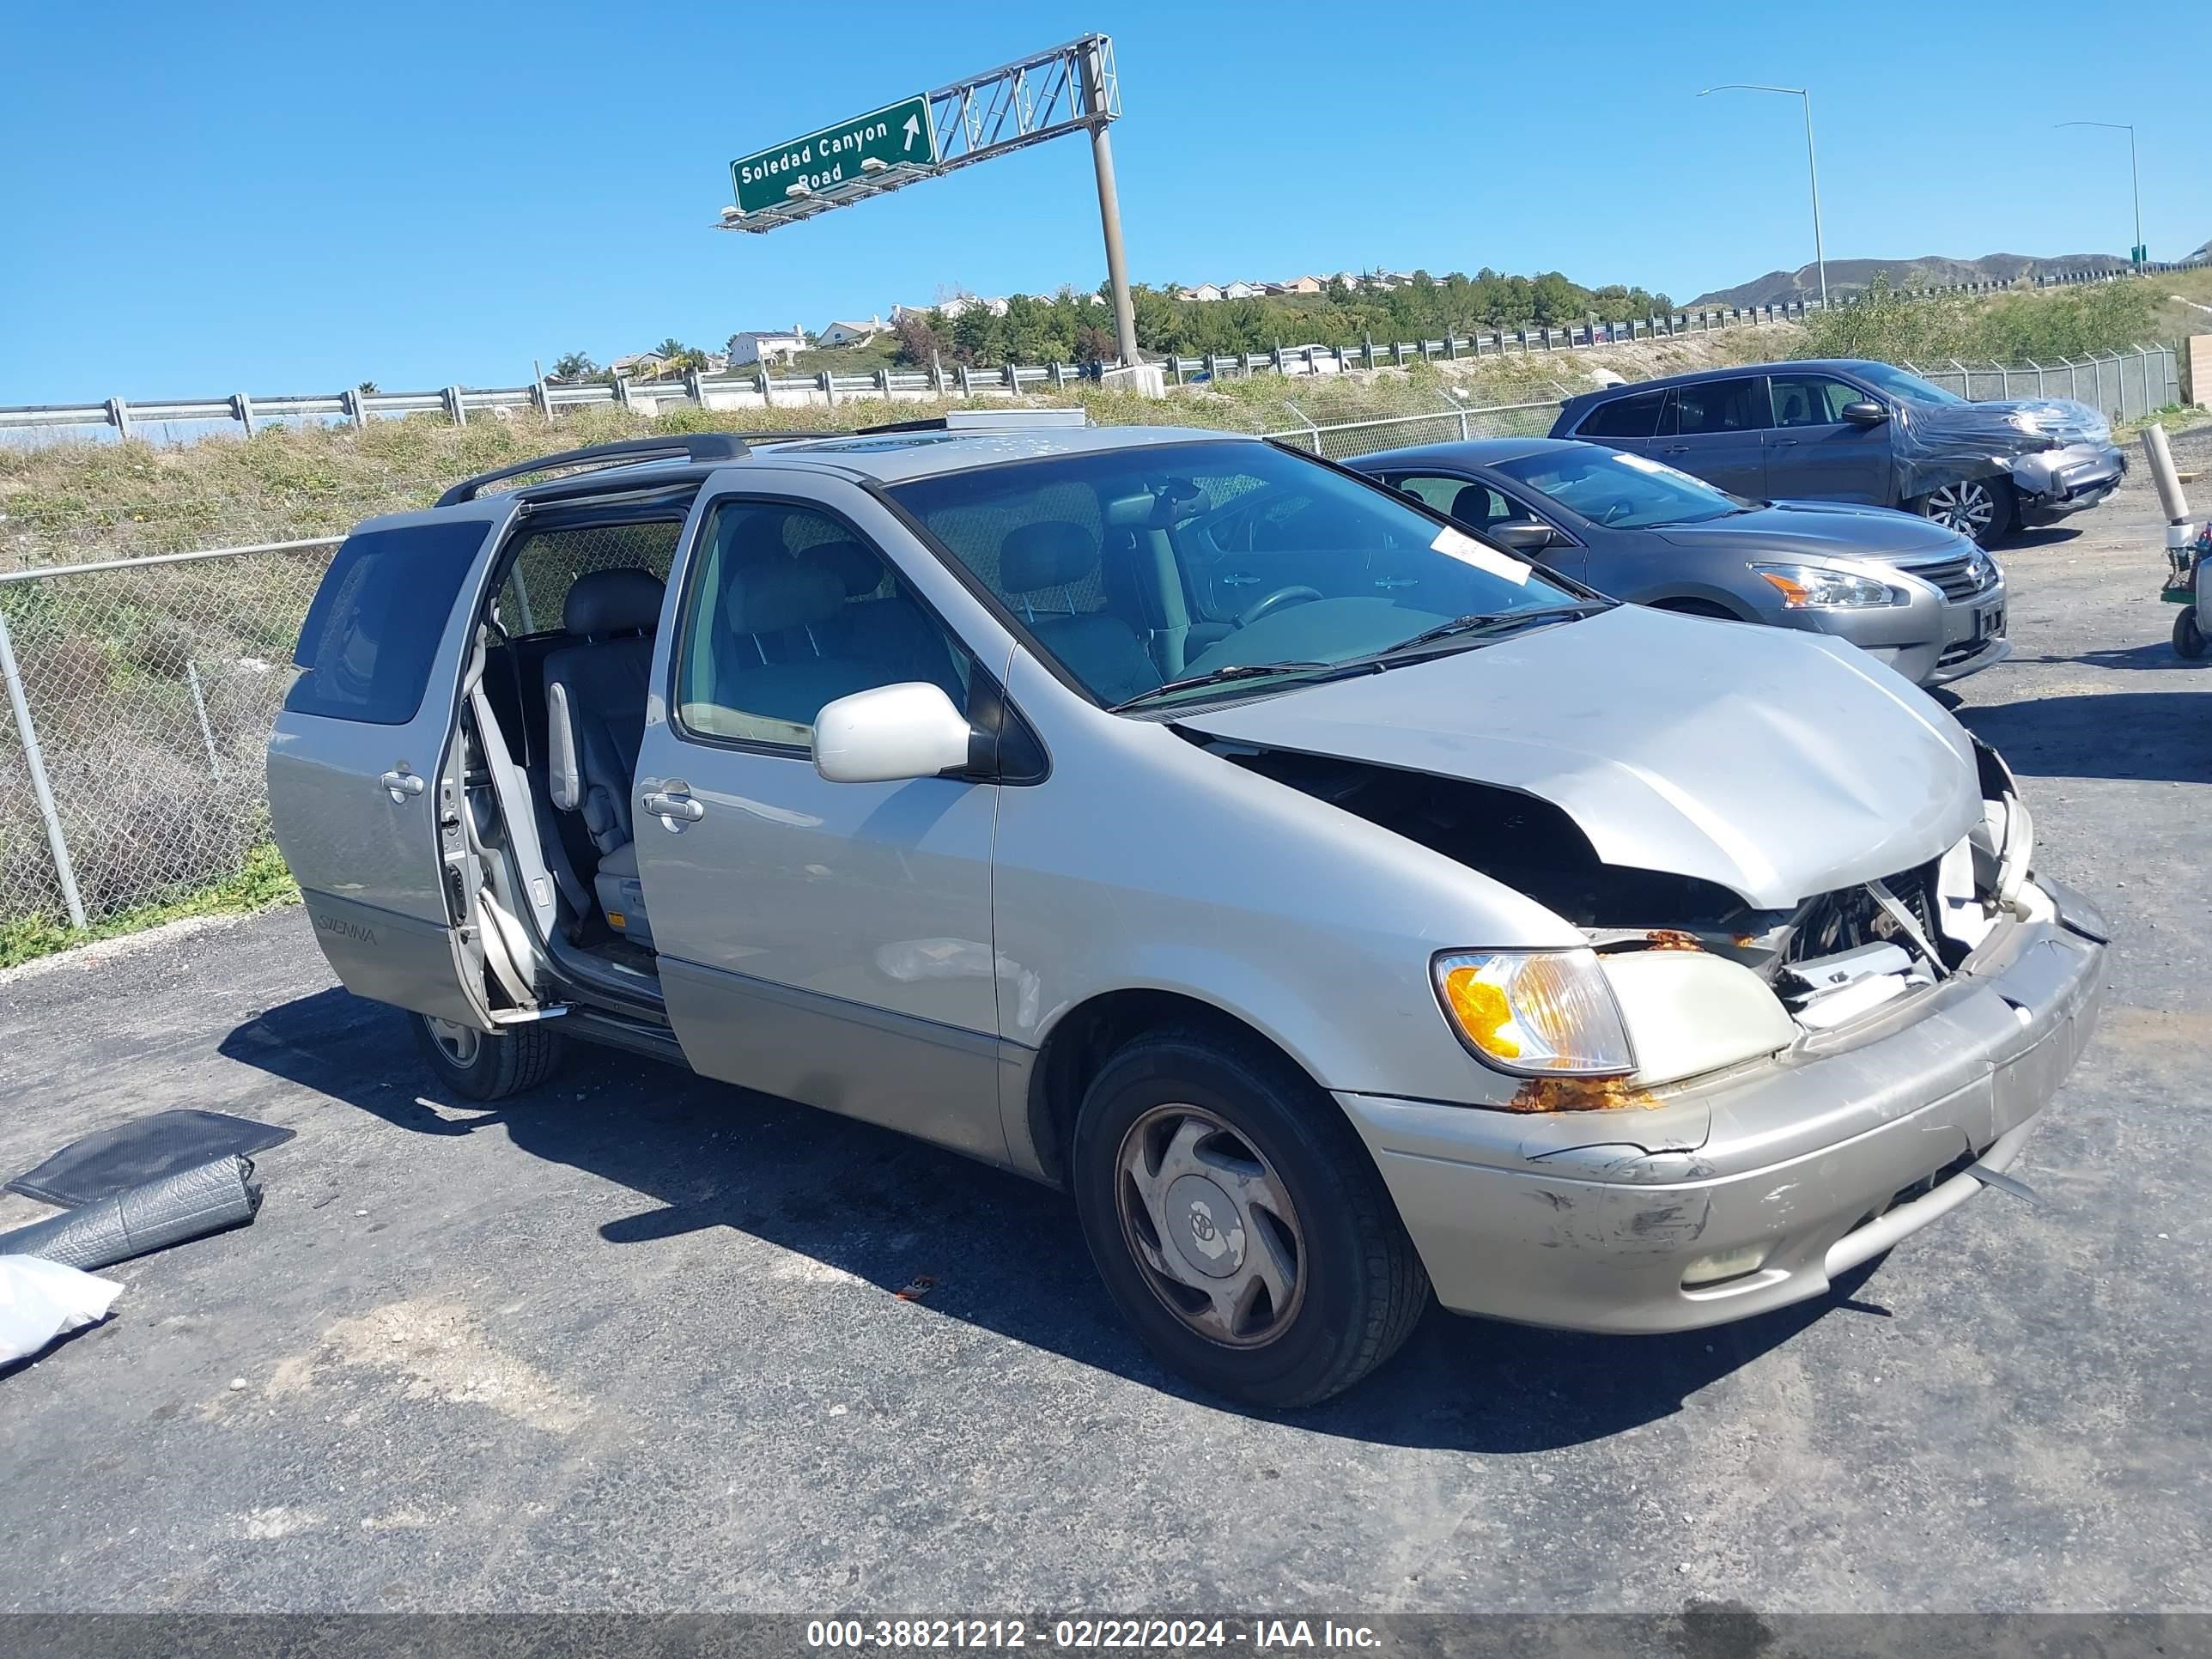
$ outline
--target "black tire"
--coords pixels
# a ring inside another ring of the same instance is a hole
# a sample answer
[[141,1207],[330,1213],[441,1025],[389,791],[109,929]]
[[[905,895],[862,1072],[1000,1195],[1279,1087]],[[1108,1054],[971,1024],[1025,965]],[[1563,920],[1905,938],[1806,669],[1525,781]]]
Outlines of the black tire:
[[463,1097],[480,1101],[501,1100],[539,1086],[557,1071],[565,1051],[562,1039],[544,1022],[533,1022],[490,1034],[451,1026],[418,1013],[409,1016],[418,1045],[428,1065],[447,1088]]
[[2176,617],[2172,631],[2172,646],[2177,653],[2185,659],[2195,660],[2205,656],[2206,642],[2195,605],[2180,607]]
[[[1430,1302],[1428,1279],[1371,1158],[1333,1100],[1273,1048],[1243,1032],[1180,1026],[1147,1033],[1116,1051],[1091,1080],[1078,1115],[1070,1156],[1075,1201],[1090,1251],[1111,1297],[1145,1344],[1166,1364],[1206,1389],[1254,1405],[1274,1409],[1313,1404],[1351,1387],[1385,1362],[1409,1336]],[[1169,1304],[1176,1287],[1143,1260],[1125,1222],[1123,1155],[1164,1109],[1199,1112],[1225,1125],[1285,1190],[1295,1215],[1297,1291],[1278,1330],[1244,1346],[1208,1338]]]
[[[1966,534],[1985,550],[1997,546],[2011,532],[2016,519],[2017,499],[2010,479],[1993,476],[1948,485],[1920,497],[1911,505],[1920,515]],[[1986,501],[1986,517],[1980,510]]]

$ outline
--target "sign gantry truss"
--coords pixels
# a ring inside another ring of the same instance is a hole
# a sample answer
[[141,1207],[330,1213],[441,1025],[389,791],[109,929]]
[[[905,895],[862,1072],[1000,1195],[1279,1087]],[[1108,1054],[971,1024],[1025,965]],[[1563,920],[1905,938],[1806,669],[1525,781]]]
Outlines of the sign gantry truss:
[[1107,35],[1091,34],[925,94],[935,143],[935,159],[924,163],[872,158],[866,168],[819,188],[800,181],[779,200],[765,205],[725,211],[720,228],[759,233],[813,217],[979,161],[988,160],[1072,132],[1099,130],[1121,114],[1112,43]]

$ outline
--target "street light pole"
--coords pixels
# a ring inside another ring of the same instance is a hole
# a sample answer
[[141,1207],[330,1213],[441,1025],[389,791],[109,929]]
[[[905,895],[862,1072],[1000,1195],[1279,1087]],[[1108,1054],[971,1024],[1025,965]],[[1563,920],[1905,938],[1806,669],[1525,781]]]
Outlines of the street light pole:
[[1802,88],[1748,83],[1728,83],[1701,90],[1697,95],[1702,97],[1720,90],[1749,90],[1798,96],[1802,103],[1808,146],[1808,174],[1810,184],[1818,276],[1822,309],[1828,306],[1828,290],[1826,278],[1824,242],[1818,187],[1817,167],[1808,90]]
[[2147,262],[2147,247],[2143,241],[2141,220],[2139,178],[2135,126],[2131,124],[2121,124],[2089,120],[2078,120],[2056,124],[2057,128],[2087,125],[2127,131],[2130,144],[2131,190],[2134,212],[2135,237],[2130,253],[2130,264],[2139,267]]

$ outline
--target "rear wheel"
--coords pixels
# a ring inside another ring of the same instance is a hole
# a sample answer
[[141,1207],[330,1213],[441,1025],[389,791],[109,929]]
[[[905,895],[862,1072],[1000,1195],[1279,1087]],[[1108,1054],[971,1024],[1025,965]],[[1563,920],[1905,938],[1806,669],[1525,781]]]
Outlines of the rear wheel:
[[2206,651],[2206,641],[2196,605],[2181,607],[2177,615],[2172,631],[2173,649],[2184,659],[2194,660],[2203,657]]
[[2013,526],[2015,503],[2011,482],[2003,478],[1986,477],[1965,480],[1940,487],[1920,498],[1915,506],[1922,516],[1969,537],[1985,549],[1995,545]]
[[1109,1060],[1088,1088],[1074,1130],[1072,1165],[1078,1211],[1092,1256],[1117,1306],[1150,1349],[1172,1368],[1207,1389],[1266,1407],[1310,1405],[1350,1387],[1387,1360],[1410,1334],[1428,1302],[1428,1280],[1371,1159],[1333,1101],[1273,1049],[1242,1034],[1176,1028],[1138,1037]]
[[491,1033],[417,1013],[409,1017],[426,1061],[448,1089],[467,1098],[483,1101],[502,1099],[540,1085],[556,1072],[562,1054],[562,1037],[538,1021]]

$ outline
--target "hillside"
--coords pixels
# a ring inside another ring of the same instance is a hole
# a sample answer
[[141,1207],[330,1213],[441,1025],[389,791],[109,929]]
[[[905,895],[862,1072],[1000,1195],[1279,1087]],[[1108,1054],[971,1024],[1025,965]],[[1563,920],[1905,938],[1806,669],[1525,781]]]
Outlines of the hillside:
[[[1908,258],[1832,259],[1827,262],[1827,280],[1831,298],[1863,290],[1879,271],[1887,271],[1892,287],[1904,289],[2017,278],[2047,271],[2123,267],[2127,260],[2118,255],[2086,253],[2044,257],[1996,253],[1972,260],[1931,255]],[[1764,306],[1818,297],[1820,292],[1819,267],[1810,263],[1794,270],[1775,270],[1733,288],[1707,293],[1688,302],[1691,307]],[[2206,257],[2203,249],[2191,258]]]

